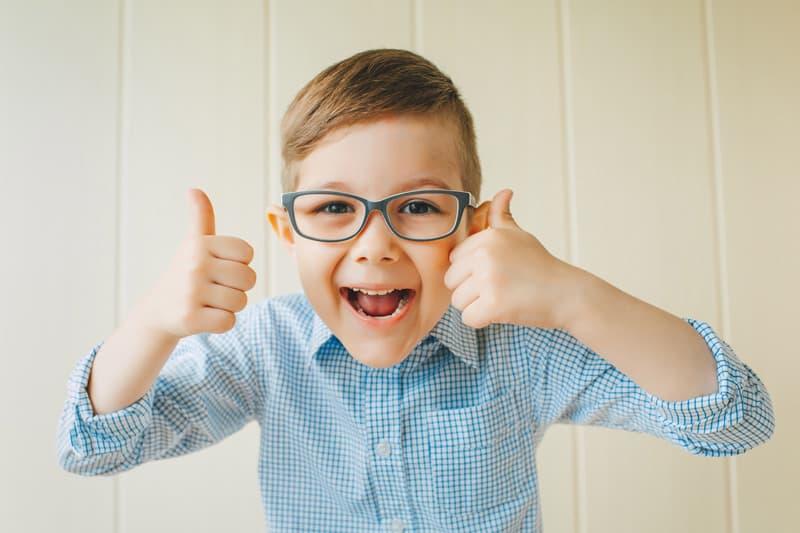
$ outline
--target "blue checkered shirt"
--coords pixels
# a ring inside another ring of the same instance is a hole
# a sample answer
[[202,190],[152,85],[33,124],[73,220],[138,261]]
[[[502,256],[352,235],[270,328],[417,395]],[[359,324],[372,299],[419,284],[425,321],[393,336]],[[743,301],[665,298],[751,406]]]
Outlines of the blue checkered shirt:
[[767,440],[775,428],[771,402],[763,383],[705,323],[685,318],[705,340],[717,362],[718,393],[679,402],[667,402],[651,395],[564,330],[496,324],[477,330],[462,324],[459,312],[451,306],[432,330],[403,361],[387,369],[370,368],[354,359],[316,314],[303,294],[267,299],[238,313],[235,327],[224,334],[199,334],[181,339],[150,391],[140,401],[115,413],[94,415],[86,389],[93,358],[102,342],[78,363],[72,374],[57,437],[58,461],[65,470],[87,475],[115,474],[144,462],[188,453],[216,443],[254,420],[261,426],[259,472],[261,494],[268,531],[542,531],[535,450],[551,423],[590,424],[651,434],[701,456],[727,456],[741,453]]

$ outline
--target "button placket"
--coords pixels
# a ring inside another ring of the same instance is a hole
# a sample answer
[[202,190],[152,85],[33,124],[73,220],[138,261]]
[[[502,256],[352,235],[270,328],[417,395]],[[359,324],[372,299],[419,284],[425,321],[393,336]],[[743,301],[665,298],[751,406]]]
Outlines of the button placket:
[[401,450],[399,447],[402,440],[401,399],[401,375],[398,368],[370,369],[366,383],[365,406],[365,416],[374,452],[372,470],[374,474],[374,486],[378,508],[381,516],[391,528],[400,523],[391,520],[400,520],[403,524],[401,531],[406,531],[408,526],[406,519],[409,515],[407,490]]

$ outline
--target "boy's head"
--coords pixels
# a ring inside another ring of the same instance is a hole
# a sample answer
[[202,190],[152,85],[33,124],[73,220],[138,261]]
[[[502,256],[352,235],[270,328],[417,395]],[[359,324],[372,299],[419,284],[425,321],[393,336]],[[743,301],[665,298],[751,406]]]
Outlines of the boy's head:
[[299,163],[310,154],[327,134],[340,127],[372,121],[389,116],[414,115],[439,119],[451,127],[450,135],[459,161],[463,190],[471,192],[479,201],[481,184],[481,172],[472,118],[452,80],[426,59],[410,51],[394,49],[380,49],[361,52],[326,68],[300,90],[284,115],[281,126],[282,156],[282,185],[284,192],[297,190]]
[[[316,312],[356,359],[372,367],[388,367],[402,360],[439,320],[450,302],[451,293],[443,283],[451,250],[468,235],[484,228],[488,203],[471,212],[467,196],[454,191],[468,191],[477,200],[480,188],[480,170],[472,119],[451,80],[424,58],[403,50],[375,50],[359,53],[324,70],[299,92],[286,113],[282,125],[283,191],[304,193],[269,209],[268,217],[278,237],[295,256],[303,288]],[[369,211],[360,199],[348,196],[312,195],[308,191],[327,191],[351,194],[369,201],[378,201],[393,195],[426,189],[452,191],[443,194],[415,193],[386,202],[385,211],[393,227],[388,226],[381,212]]]

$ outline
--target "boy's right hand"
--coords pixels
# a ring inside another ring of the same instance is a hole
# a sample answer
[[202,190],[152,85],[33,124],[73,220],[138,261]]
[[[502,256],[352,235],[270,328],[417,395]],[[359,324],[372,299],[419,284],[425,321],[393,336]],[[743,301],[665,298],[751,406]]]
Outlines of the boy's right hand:
[[170,264],[143,300],[142,316],[153,329],[165,334],[180,338],[203,332],[222,333],[231,329],[235,324],[235,313],[244,309],[247,303],[246,291],[254,287],[256,280],[256,272],[248,266],[254,255],[254,249],[245,240],[230,236],[219,236],[215,234],[215,220],[213,208],[206,194],[201,189],[190,189],[188,193],[192,215],[192,220],[188,235],[180,245]]

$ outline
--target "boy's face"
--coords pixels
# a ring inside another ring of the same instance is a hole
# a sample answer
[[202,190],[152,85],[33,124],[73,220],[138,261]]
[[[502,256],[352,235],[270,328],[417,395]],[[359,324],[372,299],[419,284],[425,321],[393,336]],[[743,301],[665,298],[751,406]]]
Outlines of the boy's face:
[[[486,202],[469,221],[466,211],[455,233],[440,240],[421,242],[405,240],[393,234],[378,211],[372,211],[363,230],[350,240],[337,243],[324,243],[303,238],[293,233],[285,210],[277,205],[269,208],[268,217],[279,238],[295,256],[302,286],[314,309],[353,356],[367,366],[385,368],[400,362],[435,325],[449,305],[451,293],[444,284],[444,275],[450,265],[449,252],[471,233],[484,228]],[[331,132],[300,164],[296,190],[320,189],[347,192],[372,200],[380,200],[392,194],[423,188],[463,190],[454,138],[454,128],[437,118],[402,115],[341,128]],[[353,288],[372,290],[405,289],[381,298],[360,293]],[[374,307],[378,300],[382,309],[377,315],[387,315],[400,304],[395,316],[380,318],[361,312]],[[354,300],[364,303],[364,309],[358,310]]]

